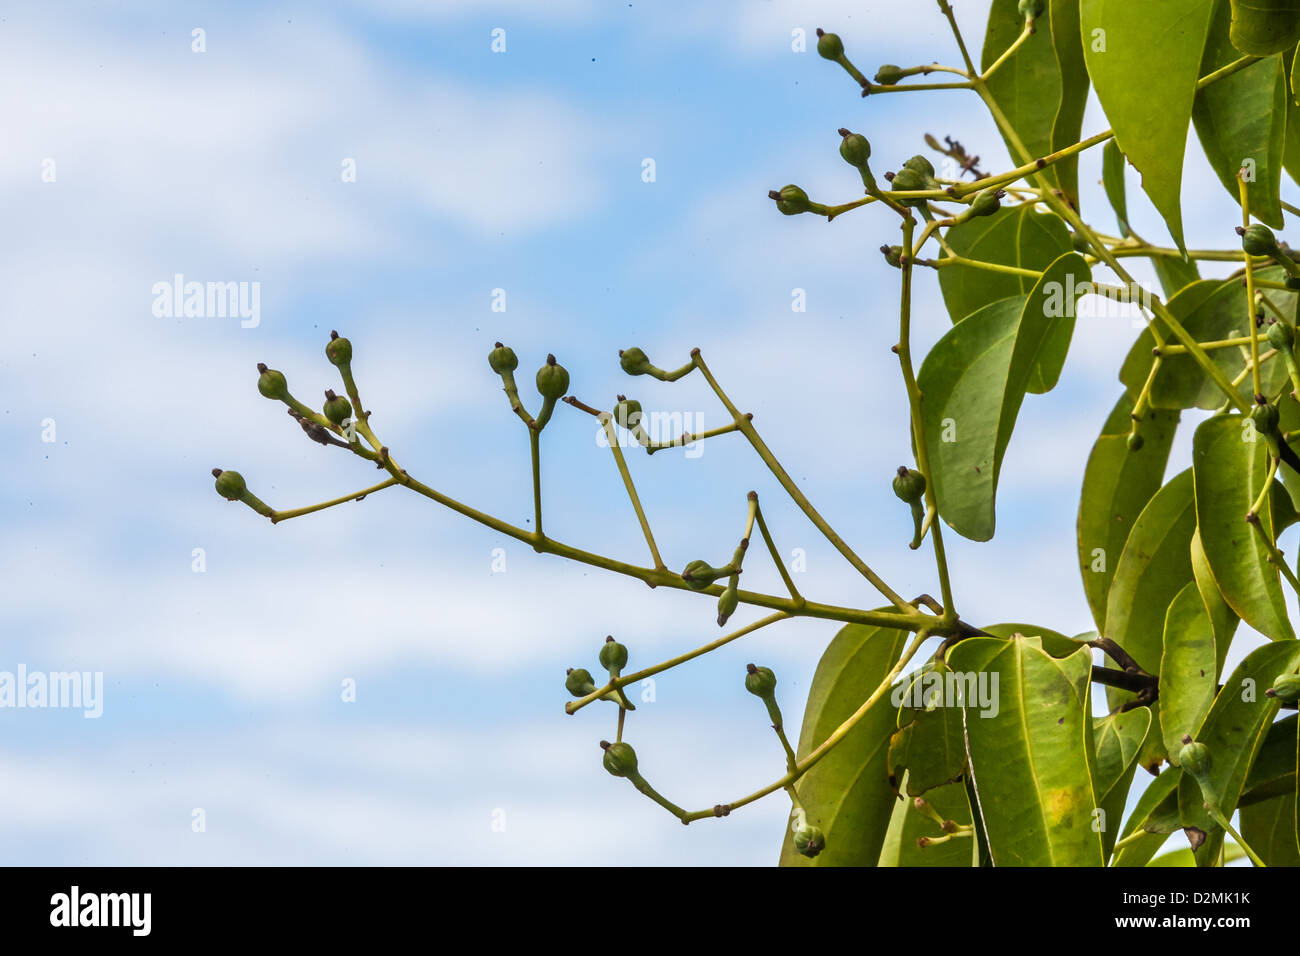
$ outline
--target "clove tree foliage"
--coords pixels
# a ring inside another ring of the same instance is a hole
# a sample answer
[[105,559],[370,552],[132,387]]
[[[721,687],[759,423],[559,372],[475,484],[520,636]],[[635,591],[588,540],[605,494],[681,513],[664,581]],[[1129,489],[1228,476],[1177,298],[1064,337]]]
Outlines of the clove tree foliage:
[[[839,128],[839,153],[861,178],[862,194],[842,203],[817,202],[793,184],[769,194],[782,215],[875,215],[899,236],[881,250],[899,274],[898,368],[909,401],[913,462],[897,467],[892,489],[913,512],[913,547],[933,550],[937,597],[904,598],[866,564],[806,498],[696,349],[674,370],[659,369],[640,347],[620,352],[622,370],[668,383],[702,378],[727,413],[724,427],[656,442],[644,430],[640,402],[621,396],[613,409],[594,408],[570,393],[570,374],[550,355],[535,376],[541,405],[531,413],[514,379],[519,357],[499,342],[487,358],[530,442],[534,520],[527,530],[450,498],[404,470],[373,429],[352,372],[352,344],[334,332],[325,352],[342,380],[318,412],[293,397],[283,374],[260,364],[258,390],[284,405],[309,438],[369,461],[387,477],[362,491],[306,507],[277,511],[254,496],[238,472],[215,470],[217,491],[276,523],[402,486],[542,552],[715,600],[719,627],[743,604],[768,615],[655,666],[628,672],[628,649],[611,636],[598,651],[599,679],[584,667],[568,671],[569,715],[602,701],[618,712],[612,741],[601,741],[603,765],[683,823],[725,817],[768,795],[792,804],[780,860],[791,865],[1146,866],[1176,830],[1187,835],[1198,867],[1246,857],[1256,865],[1299,865],[1297,715],[1280,716],[1300,698],[1300,648],[1282,589],[1300,590],[1277,537],[1300,518],[1300,371],[1294,355],[1300,268],[1274,230],[1300,211],[1280,198],[1282,174],[1300,179],[1300,0],[993,0],[978,65],[945,0],[936,6],[951,28],[960,65],[881,66],[870,80],[850,61],[841,37],[818,29],[818,53],[843,68],[864,97],[928,93],[978,97],[998,128],[1016,168],[987,174],[959,142],[926,139],[947,177],[922,153],[877,177],[867,136]],[[960,617],[944,553],[944,528],[977,542],[994,536],[998,474],[1023,401],[1057,385],[1082,300],[1087,294],[1119,300],[1145,317],[1145,326],[1119,367],[1120,389],[1082,475],[1077,544],[1082,583],[1097,629],[1072,637],[1040,625],[971,623]],[[750,663],[743,683],[763,704],[784,757],[784,771],[751,793],[688,811],[654,790],[623,731],[633,705],[624,688],[795,616],[841,623],[816,669],[797,743],[785,733],[773,670]],[[815,527],[881,595],[881,607],[857,608],[811,600],[795,585],[751,491],[736,547],[671,570],[661,557],[620,444],[620,429],[648,452],[739,433]],[[569,546],[543,529],[540,441],[560,402],[598,421],[645,537],[650,563],[634,564]],[[1219,180],[1241,207],[1241,224],[1224,223],[1224,249],[1186,249],[1179,201],[1189,124]],[[935,273],[953,326],[916,365],[911,344],[913,280]],[[1128,221],[1124,166],[1132,164],[1171,238],[1166,246],[1139,237]],[[1110,211],[1080,209],[1078,157],[1100,149]],[[739,585],[754,541],[780,572],[787,594],[750,592]],[[1165,481],[1174,434],[1185,410],[1198,409],[1191,465]],[[1224,674],[1231,642],[1243,625],[1270,640]],[[1088,89],[1094,89],[1111,128],[1081,139]],[[1124,264],[1135,257],[1151,262],[1163,292],[1141,288]],[[1229,278],[1201,278],[1201,262],[1229,263]],[[1126,817],[1137,769],[1153,776]]]

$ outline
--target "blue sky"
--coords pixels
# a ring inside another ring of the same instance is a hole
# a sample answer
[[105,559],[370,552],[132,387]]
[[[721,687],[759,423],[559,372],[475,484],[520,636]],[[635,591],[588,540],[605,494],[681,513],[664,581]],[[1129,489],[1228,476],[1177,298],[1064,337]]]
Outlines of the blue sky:
[[[835,221],[777,215],[765,192],[793,181],[827,202],[857,197],[856,173],[838,158],[838,126],[866,132],[882,171],[923,149],[923,133],[957,136],[995,170],[1011,166],[977,100],[962,92],[862,98],[837,67],[791,48],[792,30],[837,29],[859,67],[958,60],[943,19],[925,4],[821,3],[377,2],[86,5],[73,16],[45,4],[10,4],[0,25],[4,283],[0,283],[0,437],[9,453],[0,480],[0,669],[103,671],[105,713],[0,710],[0,839],[10,864],[513,863],[767,864],[775,861],[787,808],[774,797],[727,819],[683,827],[601,769],[597,741],[614,732],[608,708],[563,715],[565,668],[595,665],[600,641],[614,633],[643,667],[714,638],[713,604],[542,556],[400,489],[275,527],[212,493],[210,468],[236,468],[273,508],[302,506],[373,484],[374,470],[338,450],[316,447],[255,387],[257,361],[282,369],[305,402],[338,383],[322,352],[331,327],[353,339],[357,377],[377,431],[412,475],[472,505],[524,525],[530,511],[527,441],[485,360],[497,338],[519,352],[523,395],[548,351],[571,370],[573,395],[607,408],[618,391],[714,428],[725,415],[696,375],[670,385],[622,375],[616,350],[635,344],[673,368],[696,346],[808,495],[871,565],[905,595],[936,590],[929,551],[908,552],[910,517],[888,489],[892,469],[908,459],[905,402],[895,359],[897,275],[875,251],[897,228],[870,208]],[[1075,563],[1074,525],[1082,463],[1119,392],[1117,366],[1136,333],[1129,318],[1081,319],[1059,388],[1026,403],[1003,469],[997,540],[979,545],[949,536],[959,610],[976,624],[1017,619],[1072,633],[1092,628]],[[673,801],[694,808],[738,798],[782,773],[781,752],[741,677],[751,659],[775,668],[788,724],[797,726],[811,673],[834,625],[791,621],[664,675],[627,725],[647,778]],[[742,529],[745,492],[756,488],[782,551],[805,550],[804,593],[829,602],[872,607],[874,594],[788,502],[740,438],[713,438],[698,457],[632,454],[632,469],[668,565],[727,557]],[[543,438],[547,531],[572,544],[641,563],[646,546],[591,419],[561,406]],[[154,316],[152,286],[179,273],[191,280],[260,283],[260,321]],[[1189,246],[1231,246],[1237,211],[1194,148],[1184,202]],[[949,326],[932,276],[921,275],[915,311],[918,353]],[[1109,232],[1096,150],[1082,162],[1084,214]],[[781,582],[760,551],[746,564],[747,587],[780,592]],[[1142,234],[1163,234],[1131,175],[1132,220]],[[966,0],[957,14],[977,50],[988,4]],[[1183,429],[1170,472],[1188,464],[1190,429]],[[791,312],[792,289],[806,290],[807,312]],[[505,548],[506,572],[492,573],[493,548]],[[356,681],[356,702],[339,700],[343,680]],[[1105,128],[1093,102],[1084,134]],[[191,51],[193,29],[205,30],[206,53]]]

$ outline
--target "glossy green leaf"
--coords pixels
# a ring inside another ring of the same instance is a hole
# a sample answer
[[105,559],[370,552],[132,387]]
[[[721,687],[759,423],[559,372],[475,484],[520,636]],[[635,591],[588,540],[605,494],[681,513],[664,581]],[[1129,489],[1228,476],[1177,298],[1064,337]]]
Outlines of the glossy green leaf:
[[1247,777],[1238,806],[1244,807],[1279,796],[1295,794],[1297,777],[1296,755],[1297,745],[1297,714],[1292,714],[1286,718],[1272,723]]
[[891,785],[899,786],[905,771],[907,779],[906,796],[915,797],[958,780],[963,772],[966,761],[964,731],[960,707],[943,706],[948,697],[950,667],[940,661],[933,661],[899,684],[897,728],[890,739],[888,762]]
[[[1295,638],[1287,613],[1277,568],[1269,562],[1267,549],[1245,518],[1264,483],[1268,465],[1268,449],[1263,439],[1245,440],[1256,436],[1249,420],[1238,415],[1220,415],[1203,422],[1196,430],[1193,445],[1197,526],[1213,576],[1227,604],[1250,626],[1274,640]],[[1261,529],[1271,537],[1274,533],[1274,517],[1271,509],[1266,507],[1259,517]],[[1287,498],[1276,480],[1270,495],[1275,498]]]
[[1190,468],[1174,477],[1152,497],[1137,519],[1121,554],[1108,595],[1105,634],[1128,652],[1147,673],[1158,674],[1162,655],[1163,631],[1167,609],[1176,596],[1193,578],[1190,556],[1190,541],[1196,526],[1192,474]]
[[1300,867],[1300,845],[1297,840],[1295,797],[1287,795],[1274,798],[1240,809],[1240,830],[1242,837],[1268,867]]
[[[1018,140],[1029,154],[1024,161],[1044,156],[1078,141],[1089,84],[1083,58],[1077,0],[1052,0],[1047,16],[1038,18],[1036,32],[988,79],[988,90],[1008,120]],[[1025,20],[1018,8],[1018,0],[993,0],[985,33],[981,69],[987,69],[1021,35]],[[1077,207],[1078,197],[1077,156],[1071,156],[1045,169],[1039,178],[1049,188],[1060,188]],[[1007,147],[1012,156],[1017,156],[1017,144],[1008,140]]]
[[[781,852],[782,866],[872,866],[878,859],[896,797],[887,780],[887,746],[897,718],[895,710],[887,694],[870,709],[840,743],[806,773],[795,785],[809,822],[823,829],[827,848],[814,859],[803,857],[794,850],[788,826]],[[799,758],[807,756],[856,711],[898,661],[909,634],[895,630],[851,624],[842,628],[823,653],[811,684],[797,751]]]
[[1197,585],[1193,580],[1184,587],[1169,606],[1164,628],[1163,653],[1160,668],[1161,729],[1170,762],[1177,766],[1182,737],[1194,733],[1210,709],[1217,687],[1215,635]]
[[1221,674],[1232,639],[1240,619],[1223,598],[1204,551],[1198,530],[1193,536],[1191,547],[1191,557],[1194,577],[1211,625],[1215,641],[1215,679],[1216,683]]
[[[1125,844],[1115,855],[1111,865],[1118,867],[1144,867],[1174,831],[1180,828],[1178,809],[1178,789],[1182,773],[1179,769],[1171,767],[1166,769],[1148,785],[1141,795],[1121,834],[1121,842]],[[1142,836],[1134,836],[1140,831]]]
[[1088,767],[1092,731],[1088,708],[1091,652],[1085,647],[1064,660],[1048,656],[1038,638],[1026,637],[1015,639],[971,638],[954,645],[947,658],[954,671],[998,679],[996,716],[985,715],[973,705],[964,709],[973,781],[994,865],[1042,866],[1047,865],[1099,866],[1102,862],[1102,839],[1092,825],[1097,804]]
[[1019,636],[1039,638],[1044,651],[1050,656],[1058,658],[1065,658],[1077,652],[1084,643],[1083,639],[1068,637],[1056,631],[1025,623],[1001,623],[981,626],[981,630],[990,635],[1007,639]]
[[1300,0],[1231,0],[1231,43],[1241,53],[1263,56],[1278,53],[1293,47],[1300,39]]
[[1073,278],[1088,268],[1078,253],[1066,253],[1051,264],[1025,299],[1003,299],[980,310],[949,330],[926,356],[916,379],[924,397],[922,412],[939,515],[960,534],[975,540],[989,540],[994,533],[996,489],[1003,457],[1027,389],[1035,380],[1049,385],[1058,377],[1074,322]]
[[1109,857],[1118,834],[1119,826],[1142,746],[1152,725],[1151,711],[1143,706],[1123,713],[1116,712],[1093,721],[1094,745],[1093,790],[1099,797],[1098,806],[1103,811],[1101,832],[1104,856]]
[[[975,218],[950,228],[945,234],[948,244],[958,257],[1040,272],[1071,248],[1069,231],[1062,219],[1054,213],[1038,211],[1032,203],[1005,207],[990,216]],[[1038,276],[1021,276],[956,264],[939,268],[939,284],[951,320],[955,324],[998,300],[1027,294],[1037,282]]]
[[[1207,800],[1216,801],[1225,818],[1231,816],[1244,789],[1245,781],[1279,708],[1279,702],[1263,693],[1278,673],[1294,669],[1300,662],[1300,643],[1288,641],[1265,645],[1250,653],[1224,683],[1202,725],[1193,737],[1209,749],[1210,760],[1207,772],[1208,794],[1190,774],[1185,774],[1179,788],[1179,810],[1183,826],[1221,837],[1222,831],[1203,806]],[[1198,849],[1197,857],[1199,865],[1210,865],[1213,861]],[[1208,839],[1204,847],[1213,846]]]
[[[1286,110],[1286,79],[1281,57],[1272,55],[1210,85],[1197,93],[1192,120],[1209,163],[1234,201],[1239,201],[1239,172],[1246,166],[1252,178],[1247,180],[1251,215],[1279,230],[1283,225],[1279,193],[1285,143]],[[1206,75],[1240,58],[1241,54],[1229,40],[1229,8],[1227,0],[1218,0],[1202,61],[1201,74]]]
[[1300,103],[1297,99],[1297,60],[1294,50],[1284,55],[1284,70],[1289,73],[1291,93],[1287,99],[1287,120],[1285,132],[1284,159],[1284,166],[1288,174],[1294,182],[1300,182]]
[[1081,0],[1082,31],[1087,69],[1120,148],[1142,175],[1143,188],[1165,220],[1178,247],[1184,247],[1180,195],[1186,139],[1199,73],[1201,57],[1213,9],[1213,0]]
[[[917,846],[918,837],[941,838],[944,834],[936,822],[916,809],[911,798],[896,801],[885,842],[878,865],[906,867],[970,867],[975,865],[975,839],[968,837],[958,837],[924,847]],[[967,826],[972,823],[972,816],[964,785],[959,782],[928,791],[925,798],[943,818]]]
[[1179,412],[1152,410],[1137,427],[1143,444],[1135,451],[1129,449],[1128,443],[1133,405],[1131,396],[1126,392],[1119,399],[1091,452],[1084,473],[1077,523],[1077,542],[1080,567],[1088,603],[1099,631],[1104,633],[1107,596],[1122,550],[1137,517],[1161,484],[1179,417]]

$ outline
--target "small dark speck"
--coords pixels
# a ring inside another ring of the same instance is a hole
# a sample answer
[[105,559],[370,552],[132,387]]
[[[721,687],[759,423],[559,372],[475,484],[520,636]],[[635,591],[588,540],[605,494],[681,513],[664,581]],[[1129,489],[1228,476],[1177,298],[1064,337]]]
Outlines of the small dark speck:
[[1062,725],[1064,723],[1064,719],[1063,717],[1059,719],[1058,720],[1058,725]]

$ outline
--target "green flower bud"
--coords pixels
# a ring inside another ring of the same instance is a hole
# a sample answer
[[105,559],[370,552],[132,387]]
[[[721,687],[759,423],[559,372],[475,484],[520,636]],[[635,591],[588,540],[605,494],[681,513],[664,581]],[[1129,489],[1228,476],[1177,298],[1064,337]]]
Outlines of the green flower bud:
[[1271,404],[1256,404],[1251,413],[1251,418],[1257,431],[1266,435],[1276,433],[1280,419],[1280,413],[1276,406]]
[[286,400],[288,396],[287,382],[284,375],[277,370],[269,369],[264,363],[260,363],[256,366],[260,374],[257,385],[259,391],[264,397],[274,400]]
[[769,196],[775,200],[778,210],[785,215],[795,215],[811,211],[811,203],[805,191],[793,184],[784,186],[781,190],[770,192]]
[[626,665],[628,658],[628,651],[625,646],[617,642],[610,635],[602,646],[599,655],[600,664],[612,673],[620,671]]
[[896,85],[900,80],[904,78],[904,74],[900,67],[892,64],[881,65],[874,77],[876,83],[884,85]]
[[553,354],[548,354],[546,363],[538,372],[536,378],[536,386],[543,398],[553,401],[563,397],[569,386],[569,374],[563,366],[558,365]]
[[212,473],[216,479],[215,484],[216,490],[222,497],[232,501],[240,499],[245,493],[247,489],[245,480],[238,472],[213,468]]
[[901,268],[902,261],[903,248],[897,245],[893,246],[886,245],[882,245],[880,249],[888,264],[896,268]]
[[794,831],[792,841],[795,848],[801,855],[812,858],[816,856],[825,849],[825,838],[821,829],[815,826],[804,825]]
[[745,688],[752,694],[766,700],[772,697],[776,687],[777,681],[773,671],[766,667],[757,667],[752,663],[747,666],[747,675],[745,679]]
[[1004,190],[990,187],[978,193],[973,200],[969,208],[969,216],[974,217],[980,217],[992,215],[1001,209],[1000,199],[1006,194]]
[[871,153],[870,144],[866,137],[859,133],[853,133],[844,128],[838,131],[842,137],[839,150],[843,159],[852,166],[860,169],[867,166]]
[[926,487],[926,479],[919,471],[900,466],[893,481],[893,489],[897,497],[909,504],[916,504],[923,500]]
[[1046,5],[1046,0],[1019,0],[1018,9],[1021,16],[1037,19],[1043,15]]
[[1180,765],[1195,776],[1199,776],[1208,770],[1210,763],[1210,752],[1205,744],[1193,741],[1190,736],[1184,734],[1183,743],[1179,756]]
[[1073,232],[1071,235],[1071,244],[1075,251],[1085,254],[1090,254],[1094,251],[1092,244],[1082,232]]
[[1300,675],[1294,674],[1281,674],[1274,679],[1273,687],[1266,691],[1266,695],[1277,699],[1284,703],[1293,703],[1300,699]]
[[1253,224],[1245,229],[1238,227],[1238,232],[1241,236],[1243,250],[1253,256],[1264,256],[1276,258],[1282,256],[1276,237],[1269,228],[1261,224]]
[[639,425],[643,416],[642,408],[639,402],[620,395],[614,409],[614,420],[623,427],[630,429]]
[[1269,326],[1266,333],[1266,337],[1271,347],[1283,353],[1292,351],[1295,337],[1294,329],[1286,323],[1278,321]]
[[912,157],[903,163],[903,168],[912,170],[920,174],[927,182],[927,188],[929,188],[930,182],[934,178],[935,170],[931,162],[924,156],[919,154]]
[[513,350],[497,341],[494,348],[489,354],[488,361],[493,372],[500,375],[512,372],[518,367],[518,359]]
[[643,350],[637,347],[619,351],[620,365],[625,372],[630,375],[640,375],[645,374],[651,369],[652,365]]
[[332,390],[326,390],[325,394],[326,400],[323,407],[324,416],[335,425],[340,425],[352,415],[352,406],[346,397],[336,395]]
[[692,589],[701,591],[706,589],[719,579],[728,576],[731,572],[731,568],[714,568],[705,561],[701,560],[690,561],[681,573],[681,577]]
[[348,339],[339,337],[337,331],[331,330],[331,341],[327,344],[326,351],[328,360],[336,366],[344,366],[350,363],[352,356],[352,346]]
[[[930,181],[919,171],[905,166],[896,173],[891,181],[891,191],[917,191],[932,189]],[[925,206],[926,200],[921,198],[897,199],[898,204],[905,206],[920,207]]]
[[737,608],[739,603],[738,592],[729,587],[720,595],[718,603],[718,627],[724,626],[727,621]]
[[566,673],[565,687],[573,697],[578,698],[585,696],[597,689],[590,672],[585,669],[579,668],[577,669],[569,669]]
[[1144,445],[1144,439],[1141,434],[1131,431],[1127,438],[1126,443],[1128,450],[1132,452],[1138,452]]
[[818,37],[817,48],[819,55],[828,60],[837,61],[844,55],[844,46],[837,34],[827,33],[818,27],[816,32]]
[[634,749],[628,744],[624,742],[609,743],[601,740],[601,746],[604,751],[603,764],[608,772],[617,777],[628,777],[637,774],[638,761]]

